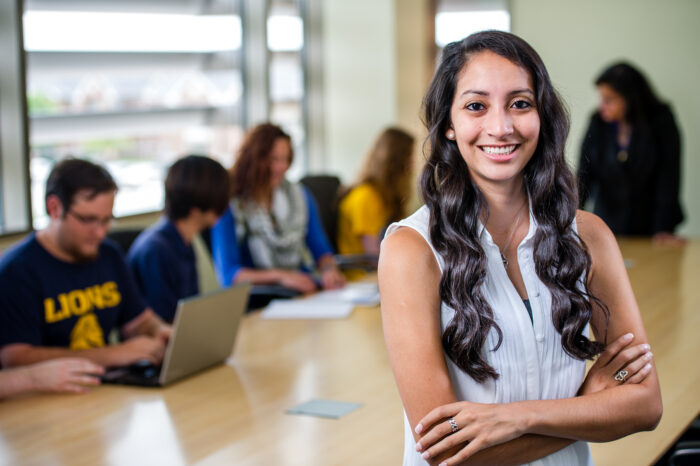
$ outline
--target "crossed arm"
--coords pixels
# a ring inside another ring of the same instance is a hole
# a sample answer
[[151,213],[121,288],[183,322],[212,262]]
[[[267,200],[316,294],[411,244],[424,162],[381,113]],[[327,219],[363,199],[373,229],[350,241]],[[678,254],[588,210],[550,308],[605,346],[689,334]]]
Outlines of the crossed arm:
[[[439,281],[440,271],[428,246],[416,232],[401,228],[383,243],[379,267],[379,280],[382,297],[382,312],[385,337],[393,370],[410,424],[423,427],[414,437],[431,464],[503,464],[522,464],[554,453],[576,440],[595,441],[610,441],[638,431],[652,429],[659,421],[662,409],[658,381],[652,365],[647,367],[642,382],[609,387],[593,393],[593,388],[584,387],[577,398],[486,405],[457,400],[449,376],[441,345]],[[580,234],[588,246],[593,260],[593,268],[589,278],[589,289],[611,310],[606,341],[614,341],[630,331],[634,336],[627,346],[642,351],[647,339],[617,243],[603,222],[592,214],[580,213],[578,222]],[[591,324],[596,337],[602,341],[606,337],[603,311],[595,309]],[[456,418],[461,428],[456,434],[450,435],[449,426],[444,420],[451,416]]]
[[140,314],[122,327],[122,333],[127,340],[120,344],[82,350],[73,350],[66,348],[36,346],[25,343],[12,343],[0,348],[0,362],[3,367],[26,365],[57,358],[70,358],[81,357],[105,367],[114,366],[124,366],[141,359],[148,359],[155,363],[159,363],[163,357],[167,340],[170,336],[171,327],[163,322],[151,309],[147,308]]

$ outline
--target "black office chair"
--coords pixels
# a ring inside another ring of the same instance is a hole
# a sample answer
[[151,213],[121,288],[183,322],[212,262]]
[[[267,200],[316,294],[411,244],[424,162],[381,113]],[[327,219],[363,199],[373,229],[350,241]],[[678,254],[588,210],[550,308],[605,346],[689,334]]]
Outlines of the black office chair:
[[688,466],[700,464],[700,441],[685,441],[676,443],[675,448],[670,457],[668,463],[669,466]]
[[[308,175],[300,180],[303,185],[308,188],[317,203],[323,227],[334,250],[337,250],[337,233],[339,210],[339,203],[341,199],[341,183],[338,177],[331,175]],[[350,255],[336,255],[336,261],[341,270],[358,269],[368,271],[376,270],[378,259],[377,255],[363,254],[354,254]]]
[[331,175],[308,175],[303,178],[300,181],[311,193],[317,204],[322,225],[327,236],[334,250],[337,250],[337,234],[338,212],[339,198],[341,183],[338,177]]
[[697,417],[680,437],[677,441],[653,466],[694,466],[700,464],[700,417]]
[[121,228],[117,229],[108,231],[107,237],[118,244],[118,245],[121,250],[122,254],[126,256],[128,252],[130,247],[138,236],[143,230],[142,228]]

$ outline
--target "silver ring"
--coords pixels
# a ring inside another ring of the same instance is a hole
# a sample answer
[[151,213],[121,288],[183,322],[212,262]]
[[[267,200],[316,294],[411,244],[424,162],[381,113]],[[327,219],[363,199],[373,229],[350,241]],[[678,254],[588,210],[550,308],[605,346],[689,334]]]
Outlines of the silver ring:
[[451,417],[447,419],[447,420],[451,428],[453,434],[459,430],[459,428],[456,422],[453,417]]
[[620,382],[624,382],[625,378],[628,376],[629,372],[626,370],[621,370],[617,372],[614,377],[615,380]]

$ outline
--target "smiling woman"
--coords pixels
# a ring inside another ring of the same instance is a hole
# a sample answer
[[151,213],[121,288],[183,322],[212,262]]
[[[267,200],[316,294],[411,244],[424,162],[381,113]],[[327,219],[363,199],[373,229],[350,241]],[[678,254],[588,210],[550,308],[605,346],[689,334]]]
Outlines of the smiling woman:
[[450,113],[452,123],[447,131],[447,138],[455,141],[466,163],[471,176],[485,183],[497,183],[512,179],[527,165],[537,146],[540,126],[540,119],[536,107],[532,79],[526,70],[500,55],[486,51],[474,57],[469,66],[463,69],[457,81],[456,94]]
[[[428,126],[430,154],[421,176],[421,188],[426,205],[406,219],[390,226],[381,250],[379,272],[385,339],[406,415],[404,465],[433,464],[520,464],[534,461],[546,465],[586,465],[593,464],[586,441],[609,441],[656,426],[662,412],[659,389],[640,316],[614,236],[597,217],[578,211],[574,179],[563,159],[568,127],[567,116],[538,54],[525,41],[509,33],[486,31],[447,45],[424,102],[424,120]],[[602,353],[585,379],[585,361]],[[596,339],[589,338],[589,326]]]

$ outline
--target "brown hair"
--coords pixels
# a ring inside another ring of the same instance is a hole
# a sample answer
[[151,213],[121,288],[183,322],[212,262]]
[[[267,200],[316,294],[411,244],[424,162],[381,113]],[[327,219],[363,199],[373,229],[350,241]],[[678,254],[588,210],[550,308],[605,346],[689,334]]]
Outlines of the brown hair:
[[414,146],[414,137],[408,133],[398,128],[391,127],[384,130],[377,138],[366,156],[363,167],[358,178],[357,185],[367,183],[377,190],[385,204],[390,214],[389,222],[394,222],[406,216],[406,202],[410,196],[412,168],[411,158]]
[[108,171],[103,167],[82,159],[72,158],[67,158],[54,165],[46,181],[45,196],[45,203],[51,195],[57,196],[61,203],[65,212],[69,210],[73,203],[76,194],[80,191],[87,191],[87,199],[91,200],[99,194],[117,191],[117,185]]
[[270,154],[276,140],[282,138],[290,142],[291,157],[290,164],[293,160],[293,150],[291,146],[291,137],[278,126],[269,123],[265,123],[256,126],[247,133],[239,149],[235,163],[229,171],[231,186],[231,196],[247,200],[261,201],[269,192],[270,168]]

